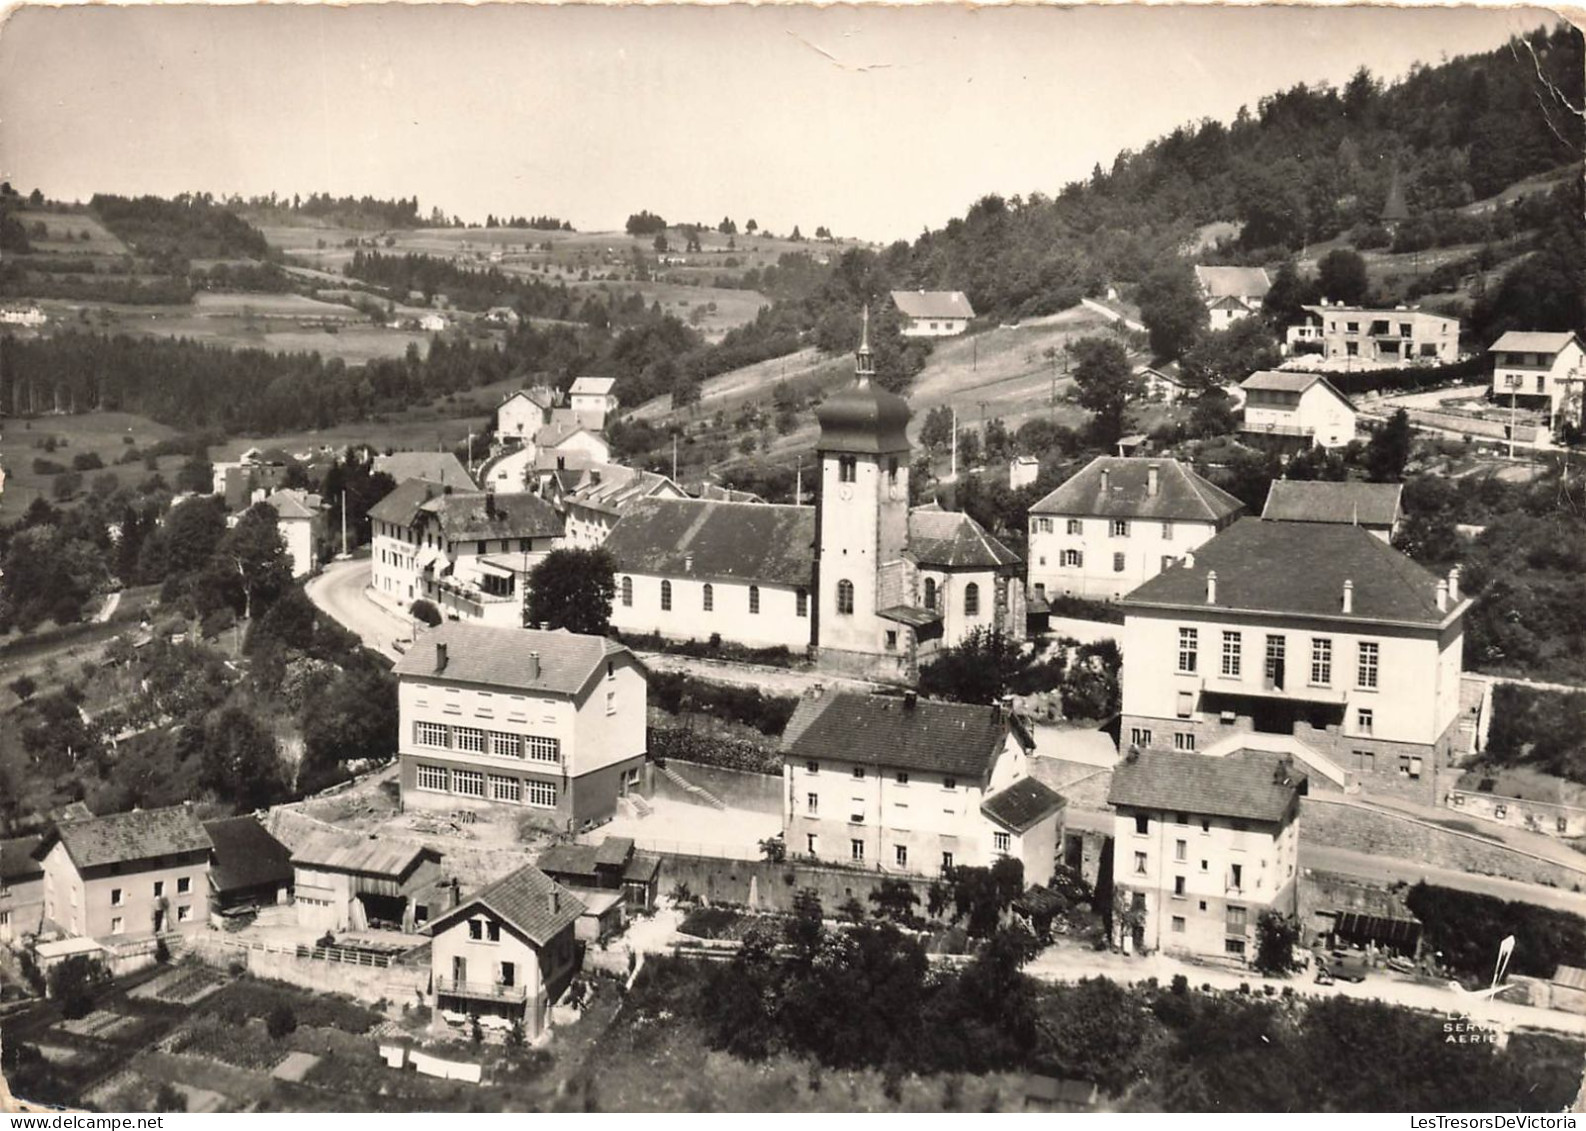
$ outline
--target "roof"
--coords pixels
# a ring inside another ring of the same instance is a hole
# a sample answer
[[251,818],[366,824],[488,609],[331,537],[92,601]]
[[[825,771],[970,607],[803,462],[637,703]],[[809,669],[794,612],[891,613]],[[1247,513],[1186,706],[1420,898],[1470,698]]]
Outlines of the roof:
[[577,486],[566,494],[565,502],[610,514],[620,514],[627,505],[635,500],[671,490],[680,495],[682,490],[661,474],[610,464],[598,464],[585,469],[564,469],[559,475],[572,477]]
[[539,496],[524,492],[502,493],[472,491],[438,496],[423,504],[422,509],[436,515],[443,535],[449,541],[466,541],[544,537],[559,537],[564,533],[563,519],[548,502]]
[[1509,331],[1502,335],[1491,347],[1491,351],[1532,352],[1555,354],[1563,350],[1572,341],[1579,345],[1581,340],[1572,332]]
[[439,493],[442,489],[433,482],[416,478],[409,478],[399,481],[398,486],[371,507],[368,513],[372,519],[405,527],[414,525],[424,504]]
[[1402,484],[1350,482],[1276,480],[1271,485],[1261,518],[1269,520],[1354,524],[1372,527],[1391,527],[1399,517]]
[[1005,744],[1010,728],[1009,716],[998,707],[837,691],[801,697],[784,734],[783,750],[786,757],[797,760],[829,760],[982,779]]
[[1556,985],[1579,990],[1586,990],[1586,969],[1578,967],[1561,964],[1557,966],[1551,982]]
[[1198,281],[1209,296],[1215,298],[1252,296],[1263,297],[1271,290],[1270,280],[1264,268],[1228,266],[1195,266],[1195,273]]
[[1417,306],[1406,306],[1392,307],[1352,305],[1339,301],[1329,303],[1325,301],[1315,304],[1304,304],[1301,309],[1320,315],[1353,314],[1362,319],[1380,320],[1410,318],[1458,324],[1459,318],[1426,311]]
[[381,839],[330,830],[315,830],[291,849],[291,861],[294,866],[399,879],[434,851],[415,843]]
[[203,823],[215,849],[210,876],[212,885],[218,892],[240,891],[264,885],[290,883],[293,877],[292,851],[270,834],[259,821],[249,815]]
[[746,503],[765,503],[765,499],[759,495],[749,491],[740,490],[709,482],[702,482],[686,489],[686,493],[695,498],[710,501],[716,501]]
[[651,497],[631,501],[603,544],[620,571],[654,575],[685,575],[708,579],[724,579],[792,586],[809,586],[813,569],[814,508],[774,504],[757,504]]
[[1002,566],[1015,566],[1023,562],[1020,557],[987,532],[970,515],[950,511],[914,510],[908,516],[908,554],[918,565],[948,568],[979,568],[992,569]]
[[1292,371],[1281,371],[1267,370],[1253,373],[1241,383],[1240,387],[1246,390],[1266,390],[1302,393],[1318,384],[1353,409],[1353,403],[1321,374]]
[[603,867],[613,867],[623,864],[632,853],[634,846],[633,838],[621,837],[608,837],[596,848],[595,865]]
[[[1342,524],[1279,522],[1245,517],[1193,551],[1189,558],[1159,574],[1123,597],[1125,610],[1160,606],[1229,609],[1356,621],[1438,626],[1452,613],[1437,610],[1436,597],[1439,578],[1362,527]],[[1345,580],[1353,583],[1352,613],[1341,612]],[[1216,571],[1216,603],[1207,605],[1207,575]]]
[[38,835],[4,840],[0,840],[0,882],[16,883],[33,879],[43,874],[42,864],[33,855],[43,838]]
[[279,518],[283,520],[300,519],[313,519],[317,512],[308,505],[308,496],[305,492],[284,489],[276,491],[261,501],[275,509]]
[[[1242,502],[1196,473],[1191,466],[1169,458],[1099,456],[1031,507],[1030,514],[1081,515],[1178,521],[1219,522],[1243,510]],[[1158,470],[1158,490],[1155,496],[1149,495],[1149,471],[1154,465]]]
[[900,395],[885,390],[861,375],[852,383],[826,398],[814,408],[821,432],[816,447],[818,452],[835,451],[868,454],[904,454],[911,449],[905,432],[911,413],[907,401]]
[[212,843],[207,833],[188,805],[179,805],[158,809],[140,810],[62,823],[46,841],[46,846],[58,839],[64,846],[73,863],[80,869],[115,863],[135,862],[155,857],[210,850]]
[[575,922],[585,909],[580,900],[534,865],[526,865],[462,900],[457,907],[434,919],[429,927],[434,935],[476,907],[484,907],[537,946],[542,946]]
[[373,471],[389,474],[396,481],[412,478],[424,479],[434,483],[473,490],[476,485],[456,456],[449,452],[431,452],[413,451],[374,456]]
[[611,393],[616,383],[615,378],[585,376],[575,379],[570,388],[570,394],[575,395],[607,395]]
[[[422,634],[393,668],[398,677],[439,678],[481,685],[572,695],[582,690],[603,667],[608,657],[629,652],[626,648],[602,637],[568,632],[500,627],[451,620]],[[446,665],[442,671],[436,671],[437,645],[446,645]]]
[[1064,808],[1067,803],[1062,796],[1034,777],[1026,777],[988,798],[981,806],[981,813],[1014,833],[1023,833]]
[[[632,850],[632,841],[627,838],[609,838],[599,846],[572,844],[555,845],[542,851],[535,864],[547,874],[574,877],[594,877],[601,866],[620,870],[623,881],[648,882],[654,878],[660,868],[660,858],[652,853]],[[609,864],[600,860],[600,852],[618,840],[627,841],[628,853],[621,859]]]
[[967,297],[962,291],[927,291],[923,290],[907,291],[891,291],[891,297],[898,310],[905,316],[916,319],[923,318],[971,319],[976,316]]
[[559,413],[564,411],[568,414],[541,426],[535,433],[534,442],[539,448],[556,448],[581,432],[585,432],[605,443],[604,439],[597,429],[589,427],[570,410],[552,410]]
[[1151,750],[1124,759],[1115,766],[1107,801],[1114,806],[1181,812],[1269,822],[1282,822],[1306,778],[1279,756],[1254,751],[1220,758],[1189,752]]

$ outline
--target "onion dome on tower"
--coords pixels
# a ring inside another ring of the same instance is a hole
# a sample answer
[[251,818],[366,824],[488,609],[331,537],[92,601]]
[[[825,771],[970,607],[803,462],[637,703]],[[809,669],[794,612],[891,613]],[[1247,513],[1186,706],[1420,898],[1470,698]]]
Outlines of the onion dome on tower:
[[825,400],[814,410],[821,429],[817,452],[835,451],[865,454],[889,454],[909,451],[911,446],[905,433],[911,414],[906,398],[876,386],[869,340],[869,314],[867,305],[864,311],[861,340],[856,357],[855,381]]

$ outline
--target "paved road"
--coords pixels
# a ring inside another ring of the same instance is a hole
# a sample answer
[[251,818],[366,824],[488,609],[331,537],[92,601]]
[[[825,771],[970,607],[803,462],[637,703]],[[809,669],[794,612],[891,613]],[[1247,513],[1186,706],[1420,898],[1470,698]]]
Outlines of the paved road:
[[367,647],[395,661],[400,655],[391,646],[394,639],[412,637],[412,622],[380,606],[365,592],[370,582],[372,567],[367,558],[332,563],[306,585],[306,594],[315,606],[359,637]]
[[1493,896],[1512,901],[1517,900],[1567,911],[1586,916],[1586,895],[1562,889],[1432,866],[1423,862],[1391,858],[1305,842],[1302,831],[1299,859],[1303,867],[1385,882],[1404,881],[1412,884],[1422,879],[1432,884]]

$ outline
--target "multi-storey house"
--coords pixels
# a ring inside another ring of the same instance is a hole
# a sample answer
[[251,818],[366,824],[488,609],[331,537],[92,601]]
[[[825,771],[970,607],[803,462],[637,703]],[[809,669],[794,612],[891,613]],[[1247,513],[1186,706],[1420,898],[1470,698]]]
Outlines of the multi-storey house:
[[560,471],[548,479],[543,497],[563,515],[566,547],[588,549],[601,546],[629,505],[636,500],[653,497],[679,499],[688,497],[683,489],[666,477],[655,473],[603,462],[586,468]]
[[586,376],[575,379],[569,390],[569,406],[581,423],[595,431],[603,431],[610,419],[616,415],[619,402],[614,392],[615,378]]
[[1459,735],[1464,617],[1471,603],[1460,595],[1458,569],[1440,579],[1360,526],[1243,519],[1124,598],[1122,744],[1143,750],[1166,749],[1217,755],[1248,747],[1289,753],[1319,787],[1390,793],[1429,805],[1440,802],[1438,775],[1446,770]]
[[566,632],[494,628],[447,622],[425,634],[395,667],[399,682],[401,792],[405,805],[441,809],[507,805],[538,815],[549,828],[574,829],[612,814],[618,797],[639,789],[646,752],[647,672],[627,648],[600,637]]
[[1443,364],[1455,362],[1459,355],[1460,320],[1409,307],[1377,308],[1324,302],[1304,307],[1315,330],[1306,336],[1287,335],[1291,346],[1301,340],[1320,341],[1322,356],[1329,360],[1355,360],[1376,365]]
[[1260,312],[1264,300],[1272,285],[1264,267],[1202,266],[1197,265],[1194,271],[1209,314],[1209,325],[1211,330],[1223,330],[1237,320]]
[[1501,336],[1490,349],[1494,360],[1492,395],[1500,404],[1507,405],[1512,401],[1518,406],[1543,412],[1550,429],[1567,421],[1579,426],[1583,421],[1582,391],[1586,376],[1586,350],[1579,336],[1572,332],[1534,332],[1510,331]]
[[1004,855],[1023,861],[1027,883],[1049,882],[1061,836],[1063,798],[1030,775],[1027,757],[1034,743],[1010,708],[921,700],[911,692],[898,697],[816,690],[801,699],[784,733],[784,834],[789,852],[809,858],[842,861],[904,874],[932,874],[957,866],[986,866]]
[[1064,595],[1115,601],[1232,523],[1244,508],[1238,500],[1196,473],[1189,465],[1173,459],[1098,457],[1029,509],[1028,581],[1032,597],[1042,599]]
[[1247,750],[1218,759],[1185,752],[1153,750],[1129,755],[1114,769],[1108,799],[1114,810],[1112,883],[1134,912],[1131,942],[1135,948],[1248,960],[1255,956],[1257,919],[1266,909],[1293,915],[1296,905],[1300,798],[1307,790],[1306,778],[1286,757]]
[[42,922],[44,901],[44,869],[33,854],[42,840],[38,836],[0,840],[0,945],[39,933]]
[[1269,441],[1281,448],[1299,449],[1319,445],[1325,448],[1343,447],[1355,438],[1357,412],[1352,402],[1320,374],[1283,371],[1258,371],[1241,383],[1246,396],[1241,432],[1242,438]]

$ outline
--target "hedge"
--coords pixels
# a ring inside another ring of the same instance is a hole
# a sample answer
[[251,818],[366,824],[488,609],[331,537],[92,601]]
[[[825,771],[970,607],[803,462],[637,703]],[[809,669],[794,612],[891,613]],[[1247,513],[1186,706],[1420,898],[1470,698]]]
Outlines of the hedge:
[[650,727],[648,733],[648,749],[652,759],[662,763],[673,759],[740,771],[778,775],[782,773],[783,760],[780,753],[749,740],[731,738],[672,727]]
[[650,677],[649,694],[651,704],[671,714],[681,714],[686,710],[701,711],[722,719],[743,723],[769,735],[781,735],[797,703],[796,697],[764,695],[759,689],[717,684],[678,672],[653,672]]
[[1489,379],[1492,363],[1488,355],[1478,355],[1449,365],[1435,366],[1414,366],[1366,371],[1334,372],[1323,374],[1330,383],[1346,396],[1382,391],[1411,391],[1447,384],[1485,384]]
[[1422,881],[1408,892],[1406,906],[1423,924],[1426,947],[1442,953],[1442,961],[1455,972],[1484,981],[1492,978],[1500,944],[1504,938],[1512,934],[1516,940],[1509,970],[1515,974],[1551,979],[1560,964],[1581,966],[1586,950],[1586,920],[1572,913],[1523,902],[1510,902],[1491,896],[1429,885]]

